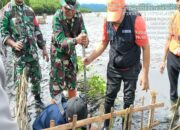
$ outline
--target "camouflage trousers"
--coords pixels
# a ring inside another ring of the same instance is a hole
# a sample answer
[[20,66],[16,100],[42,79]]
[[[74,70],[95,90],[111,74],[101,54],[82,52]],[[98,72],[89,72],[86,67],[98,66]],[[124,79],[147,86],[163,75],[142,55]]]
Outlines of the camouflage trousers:
[[15,69],[14,73],[15,73],[14,75],[16,87],[18,87],[20,82],[20,78],[23,72],[24,68],[26,68],[27,76],[27,82],[30,78],[30,81],[32,85],[32,86],[31,90],[34,95],[35,95],[39,94],[41,89],[40,84],[42,77],[40,66],[38,61],[35,60],[30,62],[26,62],[21,60],[19,60],[15,62]]
[[72,60],[61,60],[55,56],[52,56],[51,60],[51,64],[50,81],[50,90],[51,96],[52,98],[63,91],[64,89],[68,89],[73,90],[76,88],[76,81],[77,71],[74,67],[71,61]]

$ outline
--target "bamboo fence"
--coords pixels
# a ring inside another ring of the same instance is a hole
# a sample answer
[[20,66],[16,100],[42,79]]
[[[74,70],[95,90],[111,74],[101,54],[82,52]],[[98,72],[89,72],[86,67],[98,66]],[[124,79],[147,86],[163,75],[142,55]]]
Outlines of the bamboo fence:
[[23,73],[20,78],[21,78],[20,81],[19,86],[16,90],[16,120],[18,123],[20,130],[26,130],[30,129],[28,127],[28,116],[27,101],[27,88],[28,84],[26,78],[26,72],[24,69]]
[[[152,130],[152,128],[160,124],[160,122],[155,120],[154,119],[155,108],[160,108],[164,106],[164,102],[157,103],[156,100],[156,96],[157,96],[156,92],[152,91],[151,94],[151,100],[150,105],[148,105],[144,106],[144,97],[142,97],[142,102],[141,106],[137,107],[131,106],[129,108],[122,110],[116,111],[115,112],[113,108],[111,108],[111,112],[107,114],[103,114],[103,108],[101,105],[100,110],[100,115],[98,116],[92,117],[88,117],[88,118],[83,120],[77,121],[77,115],[73,115],[73,122],[62,125],[56,126],[55,125],[54,119],[50,121],[50,128],[44,129],[45,130],[66,130],[70,129],[75,130],[75,129],[83,126],[87,126],[87,130],[89,130],[89,125],[93,123],[97,123],[98,125],[97,130],[101,130],[101,123],[99,122],[102,122],[107,119],[110,119],[110,125],[109,130],[113,127],[113,118],[118,117],[123,117],[124,121],[123,130],[131,130],[132,124],[132,117],[133,113],[141,112],[141,120],[140,129],[138,130]],[[29,130],[28,123],[28,118],[27,99],[27,87],[28,85],[26,76],[26,72],[24,69],[23,73],[20,78],[21,78],[19,85],[19,86],[16,91],[16,120],[18,123],[20,130]],[[173,118],[172,119],[170,125],[169,130],[176,130],[180,129],[180,125],[173,127],[173,125],[175,121],[175,116],[178,110],[180,103],[180,97],[179,97],[176,105],[174,106],[176,107]],[[149,111],[148,119],[148,123],[144,127],[144,121],[143,123],[144,115],[144,111]]]
[[[164,106],[164,103],[160,102],[161,103],[156,103],[156,95],[157,95],[153,90],[151,93],[151,104],[149,105],[144,106],[144,96],[142,102],[142,106],[138,107],[130,106],[131,107],[123,110],[118,111],[114,111],[113,108],[112,108],[110,113],[106,114],[104,114],[97,116],[89,118],[83,120],[77,121],[77,117],[78,116],[74,115],[73,120],[72,122],[67,124],[57,126],[53,125],[56,124],[51,122],[55,122],[52,120],[51,121],[50,128],[44,129],[45,130],[65,130],[78,128],[84,126],[89,125],[93,123],[103,122],[104,120],[109,119],[110,119],[110,126],[114,125],[112,123],[112,119],[115,117],[125,117],[123,130],[126,130],[126,126],[128,126],[128,130],[131,130],[132,122],[132,117],[133,113],[141,112],[141,126],[140,130],[152,130],[152,128],[160,124],[160,122],[154,120],[154,113],[156,108],[160,108]],[[146,110],[150,111],[149,112],[148,119],[148,123],[145,127],[143,124],[143,120],[144,116],[143,112]],[[99,126],[97,129],[98,130],[100,130]],[[101,109],[100,112],[102,111]],[[129,119],[126,118],[128,117]],[[110,127],[109,130],[111,129]]]

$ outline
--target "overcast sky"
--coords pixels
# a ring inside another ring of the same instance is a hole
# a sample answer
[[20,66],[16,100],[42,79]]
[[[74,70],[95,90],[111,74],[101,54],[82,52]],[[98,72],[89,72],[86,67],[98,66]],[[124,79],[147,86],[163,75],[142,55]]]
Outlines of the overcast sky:
[[[161,4],[166,3],[176,3],[176,0],[126,0],[127,4],[131,3],[131,4],[146,3],[154,3],[152,4],[163,3]],[[84,3],[88,3],[101,4],[106,4],[106,0],[77,0],[81,3],[80,4]]]

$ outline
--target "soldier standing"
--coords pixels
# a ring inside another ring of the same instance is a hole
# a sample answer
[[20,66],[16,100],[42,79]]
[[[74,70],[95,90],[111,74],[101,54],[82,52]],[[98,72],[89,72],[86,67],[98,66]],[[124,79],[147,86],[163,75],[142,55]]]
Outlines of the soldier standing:
[[20,76],[23,72],[23,70],[26,66],[27,72],[27,77],[31,79],[32,87],[32,93],[34,94],[36,107],[44,108],[44,105],[41,100],[40,96],[40,92],[41,86],[40,88],[41,77],[42,79],[41,71],[39,63],[39,59],[37,49],[37,44],[40,49],[41,49],[43,54],[43,58],[47,61],[49,60],[48,54],[47,53],[45,44],[46,44],[44,40],[37,21],[35,15],[34,11],[24,3],[24,0],[11,0],[13,1],[9,2],[7,7],[5,10],[4,15],[2,19],[1,29],[1,33],[3,40],[3,44],[11,46],[15,55],[15,83],[16,87],[18,87],[20,82]]
[[76,84],[77,64],[77,58],[75,46],[78,44],[87,46],[89,42],[87,35],[82,34],[83,29],[86,34],[86,31],[82,16],[78,9],[79,3],[75,0],[61,0],[61,5],[62,5],[61,9],[58,9],[55,14],[53,18],[53,32],[51,50],[51,62],[50,83],[50,90],[52,98],[57,95],[60,94],[66,87],[68,90],[69,98],[76,96]]

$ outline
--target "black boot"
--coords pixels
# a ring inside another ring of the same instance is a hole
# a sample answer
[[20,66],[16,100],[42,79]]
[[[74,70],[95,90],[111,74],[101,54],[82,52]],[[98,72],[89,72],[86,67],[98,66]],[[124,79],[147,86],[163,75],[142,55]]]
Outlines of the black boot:
[[[110,123],[110,119],[106,119],[104,122],[104,125],[102,129],[100,130],[108,130],[109,128]],[[114,105],[105,103],[104,107],[105,109],[105,114],[110,113],[111,109],[111,107]]]
[[38,108],[42,109],[42,111],[45,107],[44,103],[41,101],[41,99],[40,94],[36,94],[38,95],[35,95],[35,107]]

